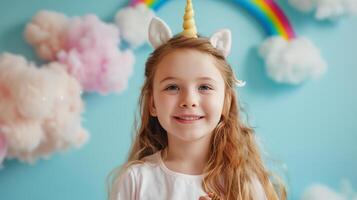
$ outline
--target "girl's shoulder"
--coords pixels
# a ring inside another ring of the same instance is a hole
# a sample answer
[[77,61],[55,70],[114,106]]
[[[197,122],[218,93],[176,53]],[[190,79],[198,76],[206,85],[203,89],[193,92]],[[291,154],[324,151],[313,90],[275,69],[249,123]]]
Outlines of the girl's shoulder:
[[154,175],[157,174],[157,168],[159,168],[160,158],[160,153],[158,152],[143,158],[142,160],[134,161],[131,162],[122,167],[117,176],[115,182],[119,185],[135,185],[143,179],[143,177],[149,177]]
[[143,158],[142,160],[138,161],[135,162],[129,165],[129,167],[127,167],[126,173],[131,173],[135,175],[141,174],[146,172],[151,171],[155,168],[157,168],[160,164],[160,157],[161,151],[159,151],[151,155],[149,155]]
[[161,155],[161,151],[157,151],[157,152],[151,155],[149,155],[143,158],[142,161],[143,159],[143,164],[149,165],[150,166],[154,166],[160,164]]
[[136,196],[138,196],[138,191],[137,187],[141,185],[155,185],[155,183],[152,183],[153,178],[158,174],[156,169],[160,160],[159,159],[158,155],[160,155],[159,153],[155,153],[146,157],[141,160],[128,163],[119,171],[119,175],[115,179],[113,185],[110,199],[137,199]]

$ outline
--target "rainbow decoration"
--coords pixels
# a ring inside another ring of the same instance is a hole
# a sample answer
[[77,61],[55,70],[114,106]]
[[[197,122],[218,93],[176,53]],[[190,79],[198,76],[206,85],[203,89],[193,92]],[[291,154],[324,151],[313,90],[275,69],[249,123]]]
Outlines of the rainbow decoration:
[[288,19],[285,15],[282,10],[274,0],[235,0],[235,2],[248,11],[252,15],[257,19],[264,28],[268,35],[279,35],[288,40],[292,39],[296,37],[292,27]]
[[170,0],[131,0],[130,5],[131,6],[135,6],[137,4],[142,3],[146,5],[150,8],[154,10],[155,12],[159,10],[163,4],[167,2],[168,1]]
[[[295,33],[288,19],[282,10],[277,3],[273,0],[234,0],[234,2],[241,6],[244,9],[250,13],[263,27],[268,36],[273,36],[277,35],[281,36],[287,40],[290,40],[296,37]],[[130,5],[133,6],[139,3],[143,3],[156,12],[160,9],[162,5],[171,0],[131,0]]]

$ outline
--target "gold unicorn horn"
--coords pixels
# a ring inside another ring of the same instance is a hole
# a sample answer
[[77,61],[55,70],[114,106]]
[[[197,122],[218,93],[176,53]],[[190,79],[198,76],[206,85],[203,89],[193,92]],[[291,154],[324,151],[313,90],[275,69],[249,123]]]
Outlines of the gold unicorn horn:
[[182,33],[183,36],[191,38],[197,38],[197,30],[195,25],[194,16],[194,12],[191,0],[187,0],[186,5],[184,18],[183,29],[184,29]]

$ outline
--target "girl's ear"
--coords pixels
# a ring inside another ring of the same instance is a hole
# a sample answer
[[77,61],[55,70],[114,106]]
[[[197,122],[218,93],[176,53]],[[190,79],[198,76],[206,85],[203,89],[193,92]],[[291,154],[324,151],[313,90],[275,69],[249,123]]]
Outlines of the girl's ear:
[[154,102],[153,97],[150,97],[149,103],[149,107],[150,115],[154,117],[158,116],[157,115],[155,106]]
[[154,17],[151,21],[149,27],[149,33],[148,38],[150,43],[155,49],[157,48],[168,41],[168,40],[172,38],[172,33],[170,29],[166,23],[164,21],[157,17]]
[[221,51],[224,56],[226,57],[230,54],[231,48],[231,34],[230,30],[226,29],[222,29],[213,34],[210,38],[210,43],[216,48]]

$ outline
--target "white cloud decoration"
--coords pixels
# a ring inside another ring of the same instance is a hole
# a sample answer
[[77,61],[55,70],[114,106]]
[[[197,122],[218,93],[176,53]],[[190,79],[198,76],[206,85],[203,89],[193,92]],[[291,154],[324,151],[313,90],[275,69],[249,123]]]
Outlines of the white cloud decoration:
[[155,15],[154,11],[149,8],[144,4],[138,4],[133,7],[126,7],[118,11],[115,17],[115,21],[117,25],[121,31],[121,35],[124,40],[128,42],[131,48],[136,48],[146,43],[148,39],[148,30],[149,24],[151,20]]
[[349,15],[357,14],[357,0],[288,0],[289,3],[295,8],[303,12],[308,12],[315,11],[315,18],[319,20],[330,19],[334,19],[342,16]]
[[310,78],[317,78],[321,76],[326,70],[327,66],[326,62],[321,56],[319,49],[309,40],[305,38],[301,37],[295,38],[289,41],[279,36],[274,36],[265,40],[261,45],[259,49],[259,53],[261,57],[265,60],[266,69],[268,76],[277,82],[281,83],[285,83],[295,85],[299,84]]
[[353,189],[350,183],[347,179],[343,179],[341,182],[341,190],[342,191],[338,192],[331,188],[325,185],[321,184],[314,184],[308,187],[303,193],[300,199],[301,200],[357,200],[357,194]]

